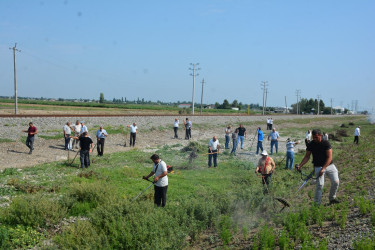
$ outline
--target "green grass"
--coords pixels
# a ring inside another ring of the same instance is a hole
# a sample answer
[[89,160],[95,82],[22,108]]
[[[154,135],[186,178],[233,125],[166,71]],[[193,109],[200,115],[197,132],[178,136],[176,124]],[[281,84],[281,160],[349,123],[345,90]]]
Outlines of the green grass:
[[[182,145],[163,146],[156,151],[166,163],[174,167],[175,173],[169,175],[168,199],[166,208],[162,209],[153,207],[153,193],[152,188],[148,190],[135,201],[132,200],[150,184],[141,178],[150,172],[152,165],[149,154],[138,150],[109,154],[97,159],[88,170],[78,170],[78,161],[71,167],[62,161],[39,165],[19,171],[12,169],[7,169],[0,174],[1,195],[10,199],[0,199],[0,228],[1,248],[23,248],[42,247],[43,239],[48,239],[55,248],[150,249],[182,249],[186,247],[209,248],[198,240],[202,233],[212,232],[208,240],[216,247],[225,246],[230,248],[243,239],[244,246],[254,249],[272,249],[276,247],[287,249],[298,247],[305,249],[325,249],[328,241],[320,241],[311,231],[311,227],[324,227],[326,223],[343,228],[347,226],[349,214],[355,207],[375,225],[374,201],[363,191],[373,187],[373,179],[363,177],[374,172],[373,158],[374,150],[367,145],[375,145],[375,139],[370,136],[375,130],[364,121],[359,120],[363,133],[358,146],[353,146],[351,140],[342,143],[333,142],[335,164],[339,168],[342,185],[338,191],[343,203],[333,206],[314,206],[313,201],[314,186],[308,184],[300,191],[296,192],[302,181],[299,174],[279,167],[273,177],[270,195],[263,195],[261,179],[254,174],[254,164],[226,154],[219,155],[219,167],[207,169],[207,156],[199,156],[189,164],[188,158],[191,151],[175,150]],[[281,213],[276,213],[280,208],[272,197],[280,197],[286,199],[293,206]],[[372,244],[372,238],[354,243],[356,247]],[[327,181],[323,195],[323,202],[327,202],[329,181]],[[107,127],[110,134],[121,132],[123,128]],[[63,221],[67,222],[55,235],[53,228]],[[205,147],[205,143],[189,145],[196,148]],[[296,163],[301,161],[303,154],[299,153],[296,157]],[[307,164],[303,170],[309,173],[311,165]],[[15,243],[15,238],[26,239]],[[345,190],[347,185],[351,185],[350,190]],[[337,127],[331,127],[327,129],[333,131]]]
[[0,138],[0,143],[13,142],[15,141],[7,138]]

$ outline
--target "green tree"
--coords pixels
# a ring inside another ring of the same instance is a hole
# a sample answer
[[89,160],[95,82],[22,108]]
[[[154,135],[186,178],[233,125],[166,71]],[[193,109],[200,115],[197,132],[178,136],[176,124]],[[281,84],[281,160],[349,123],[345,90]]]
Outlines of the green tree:
[[104,93],[100,93],[100,96],[99,103],[104,103],[105,99],[104,98]]

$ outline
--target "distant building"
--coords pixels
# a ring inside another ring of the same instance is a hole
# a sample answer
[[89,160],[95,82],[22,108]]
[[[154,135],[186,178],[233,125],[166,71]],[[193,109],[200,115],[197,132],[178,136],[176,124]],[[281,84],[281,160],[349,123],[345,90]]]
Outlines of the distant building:
[[192,105],[190,104],[180,104],[179,103],[178,108],[191,108]]

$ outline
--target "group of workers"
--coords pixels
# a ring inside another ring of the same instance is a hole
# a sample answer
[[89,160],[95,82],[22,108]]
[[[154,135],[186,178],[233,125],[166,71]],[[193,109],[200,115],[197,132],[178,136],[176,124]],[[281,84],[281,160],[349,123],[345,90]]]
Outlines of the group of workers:
[[[324,177],[326,173],[331,182],[331,186],[329,196],[330,203],[338,203],[336,196],[339,184],[338,171],[332,160],[332,147],[328,140],[328,135],[317,129],[307,131],[305,137],[306,153],[300,164],[296,165],[298,172],[307,163],[312,155],[315,175],[317,178],[314,202],[320,205],[324,183]],[[75,126],[68,122],[63,127],[65,145],[64,150],[73,150],[74,144],[77,150],[79,145],[81,168],[87,168],[90,164],[90,154],[93,149],[93,141],[90,137],[84,121],[76,121]],[[158,155],[154,154],[150,157],[153,162],[153,168],[149,175],[142,177],[147,180],[152,176],[155,176],[153,181],[155,188],[154,203],[158,206],[164,207],[166,203],[168,183],[167,170],[167,165]],[[256,155],[260,152],[261,157],[258,162],[255,172],[261,174],[263,185],[269,186],[276,165],[274,161],[263,147],[264,134],[260,126],[256,130],[257,138],[257,142]],[[242,150],[247,135],[246,128],[241,124],[237,129],[233,130],[231,124],[225,128],[225,149],[229,149],[230,140],[232,137],[233,147],[230,154],[235,155],[239,143]],[[208,148],[208,168],[212,166],[217,167],[217,157],[220,152],[220,144],[216,135],[209,141]],[[267,118],[267,129],[271,130],[267,138],[271,142],[270,155],[273,155],[273,147],[278,154],[278,144],[280,136],[274,127],[272,118]],[[286,145],[286,169],[293,170],[294,160],[294,146],[300,142],[289,139],[288,137]],[[98,156],[103,156],[105,139],[109,135],[101,125],[96,133],[97,147]],[[32,154],[34,147],[34,139],[38,131],[31,121],[28,129],[22,131],[28,133],[26,145],[30,150],[28,154]],[[136,123],[127,126],[130,130],[130,146],[134,147],[138,128]],[[192,123],[188,118],[184,121],[185,133],[185,139],[189,140],[191,136]],[[178,138],[178,134],[179,120],[176,118],[174,122],[174,138]],[[354,143],[359,144],[360,126],[355,129],[355,133]]]

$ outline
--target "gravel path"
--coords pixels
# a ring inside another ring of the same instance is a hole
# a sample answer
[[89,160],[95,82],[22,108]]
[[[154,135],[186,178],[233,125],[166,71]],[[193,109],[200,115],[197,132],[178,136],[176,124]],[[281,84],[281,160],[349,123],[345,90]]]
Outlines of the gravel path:
[[[37,136],[35,143],[35,149],[32,155],[28,155],[28,148],[20,141],[21,137],[27,135],[22,130],[27,128],[31,120],[38,129],[38,135],[48,135],[52,136],[60,132],[65,123],[69,120],[73,125],[76,120],[84,120],[89,130],[92,137],[95,137],[95,133],[99,126],[117,128],[122,125],[125,126],[130,124],[136,122],[139,129],[137,136],[136,148],[149,150],[164,145],[182,144],[186,145],[189,141],[181,139],[173,139],[173,122],[176,117],[182,123],[186,116],[158,116],[152,117],[148,116],[120,117],[71,117],[7,118],[0,118],[0,138],[14,140],[15,142],[0,143],[0,170],[9,167],[20,168],[27,167],[42,163],[62,160],[66,160],[68,156],[67,151],[63,150],[64,146],[64,140],[47,140]],[[192,141],[205,140],[207,141],[215,135],[219,136],[219,140],[223,145],[224,141],[224,130],[226,125],[231,124],[236,127],[242,122],[246,123],[253,122],[252,126],[246,126],[248,135],[244,147],[249,150],[251,146],[254,152],[256,148],[256,142],[252,145],[257,125],[265,128],[265,121],[266,117],[258,116],[197,116],[191,118],[193,123],[192,136]],[[129,147],[124,147],[125,137],[123,134],[115,134],[109,136],[106,140],[105,153],[109,153],[129,150]],[[317,116],[297,116],[280,116],[274,117],[275,123],[277,127],[277,121],[307,118],[311,119]],[[243,157],[255,162],[257,158],[247,150],[238,150],[239,157]],[[180,138],[184,136],[183,124],[180,124],[179,134]],[[279,151],[285,151],[284,145],[280,142]],[[269,150],[269,145],[266,141],[264,144],[265,149]],[[75,152],[70,152],[70,158],[74,157]],[[286,137],[281,135],[281,141],[285,141]]]

